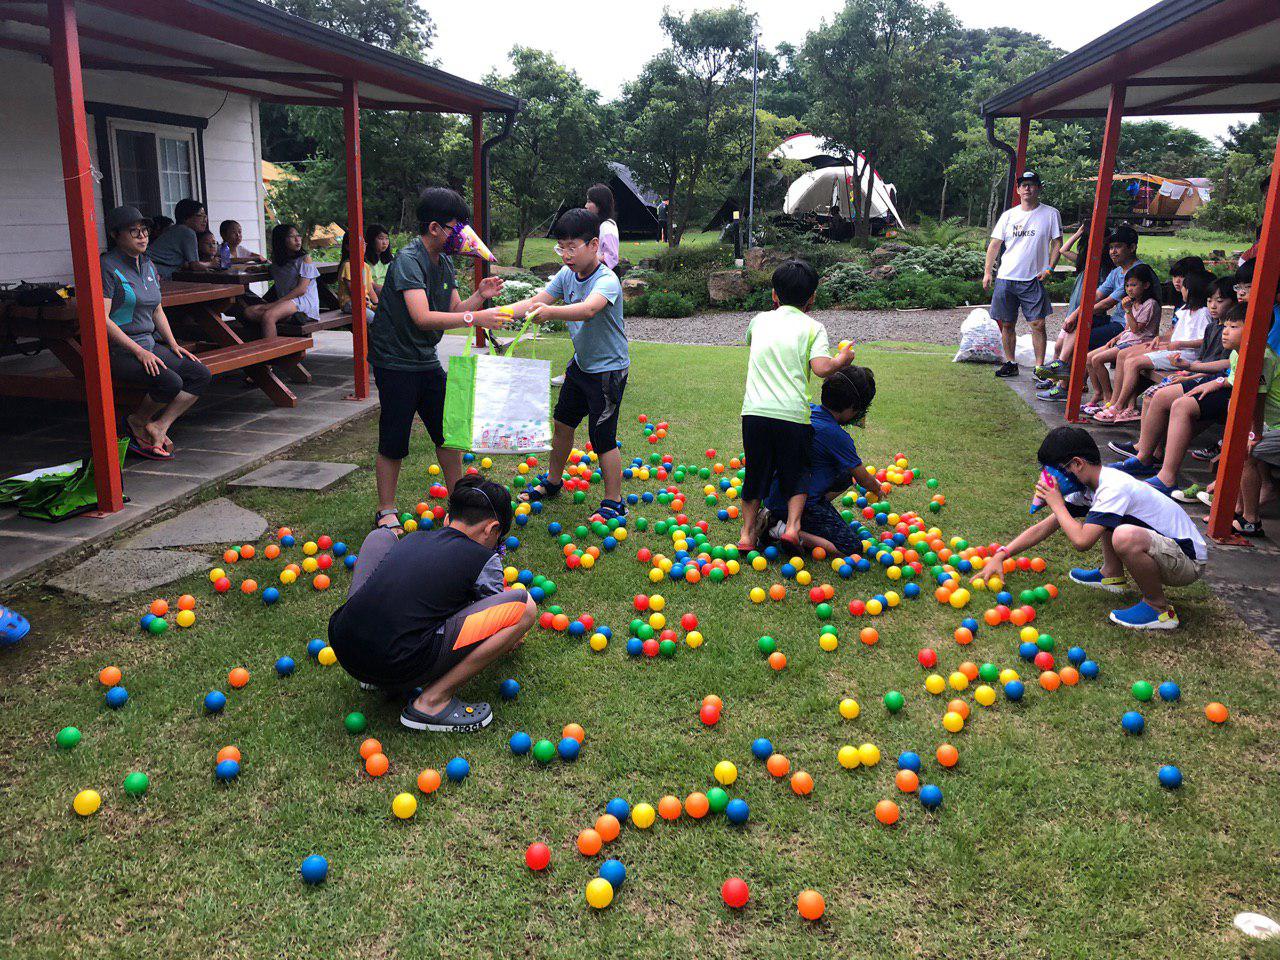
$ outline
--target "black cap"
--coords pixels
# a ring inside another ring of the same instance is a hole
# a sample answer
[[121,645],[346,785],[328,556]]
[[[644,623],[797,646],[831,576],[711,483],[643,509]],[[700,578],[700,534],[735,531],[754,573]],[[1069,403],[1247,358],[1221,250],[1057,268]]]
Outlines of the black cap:
[[118,231],[136,223],[141,223],[149,228],[151,224],[150,219],[145,217],[136,207],[125,205],[114,208],[107,214],[105,228],[110,233]]
[[1126,224],[1121,224],[1114,229],[1108,237],[1108,243],[1120,243],[1135,246],[1139,243],[1139,236],[1134,228]]
[[1042,182],[1040,176],[1033,171],[1028,171],[1023,172],[1017,179],[1017,184],[1020,185],[1024,183],[1031,183],[1037,186],[1042,186]]

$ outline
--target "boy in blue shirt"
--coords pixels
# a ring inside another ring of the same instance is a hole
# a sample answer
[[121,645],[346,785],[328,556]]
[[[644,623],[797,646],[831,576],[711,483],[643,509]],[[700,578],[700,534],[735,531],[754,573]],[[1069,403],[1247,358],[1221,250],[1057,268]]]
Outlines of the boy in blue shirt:
[[616,436],[621,401],[629,373],[629,353],[624,321],[622,290],[616,274],[599,259],[599,218],[584,208],[566,210],[553,227],[557,253],[565,264],[542,292],[510,306],[515,318],[531,317],[539,322],[557,319],[566,322],[576,350],[566,369],[564,382],[553,414],[554,426],[549,471],[519,497],[522,501],[549,499],[561,492],[563,472],[574,443],[576,427],[586,417],[589,440],[598,458],[606,492],[597,512],[601,518],[625,520],[627,512],[621,494],[622,464]]
[[[864,426],[866,414],[875,396],[875,381],[871,369],[851,365],[831,375],[823,383],[820,405],[810,404],[813,438],[809,469],[802,486],[807,498],[801,516],[800,544],[807,549],[822,548],[832,555],[846,556],[861,550],[861,539],[833,506],[832,499],[846,492],[851,482],[869,490],[877,489],[875,478],[863,464],[853,439],[844,427],[850,424]],[[770,518],[786,519],[788,504],[776,482],[764,504]]]

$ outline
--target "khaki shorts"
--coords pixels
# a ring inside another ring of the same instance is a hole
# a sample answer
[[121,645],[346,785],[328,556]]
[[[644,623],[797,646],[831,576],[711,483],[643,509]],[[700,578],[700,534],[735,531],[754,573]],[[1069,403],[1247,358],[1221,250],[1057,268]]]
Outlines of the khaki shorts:
[[1169,586],[1186,586],[1198,580],[1203,574],[1205,563],[1190,559],[1176,541],[1151,530],[1147,530],[1149,541],[1147,551],[1158,567],[1162,583]]

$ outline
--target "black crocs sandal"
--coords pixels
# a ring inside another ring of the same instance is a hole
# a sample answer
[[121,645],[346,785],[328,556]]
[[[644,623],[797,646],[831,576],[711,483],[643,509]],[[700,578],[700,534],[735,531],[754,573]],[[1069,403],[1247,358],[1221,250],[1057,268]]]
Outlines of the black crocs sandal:
[[[393,509],[384,509],[375,512],[375,521],[373,529],[389,529],[398,534],[403,532],[403,526],[400,520],[398,512]],[[389,517],[396,521],[393,523],[385,523],[382,521]]]
[[1245,537],[1252,538],[1261,538],[1266,537],[1261,521],[1253,522],[1246,520],[1241,513],[1236,513],[1233,522],[1233,531]]
[[549,480],[549,475],[545,474],[538,478],[538,482],[533,486],[521,492],[517,498],[519,502],[526,503],[555,498],[561,491],[564,483],[552,484]]
[[415,708],[412,701],[405,706],[400,717],[401,725],[414,731],[451,733],[476,733],[491,723],[494,717],[490,705],[486,703],[465,703],[454,696],[443,710],[433,715],[427,714]]

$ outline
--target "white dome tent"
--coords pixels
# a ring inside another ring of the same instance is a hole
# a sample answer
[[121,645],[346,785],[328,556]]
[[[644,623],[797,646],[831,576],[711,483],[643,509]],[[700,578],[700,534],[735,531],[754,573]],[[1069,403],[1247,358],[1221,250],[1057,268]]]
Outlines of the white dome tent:
[[896,188],[891,184],[886,184],[877,171],[873,174],[862,154],[858,154],[854,165],[849,165],[845,157],[810,132],[791,136],[769,154],[769,159],[802,161],[818,168],[801,176],[789,187],[784,202],[783,213],[794,216],[809,213],[821,213],[852,220],[856,214],[854,180],[860,169],[862,189],[871,191],[871,216],[904,226],[895,206]]

